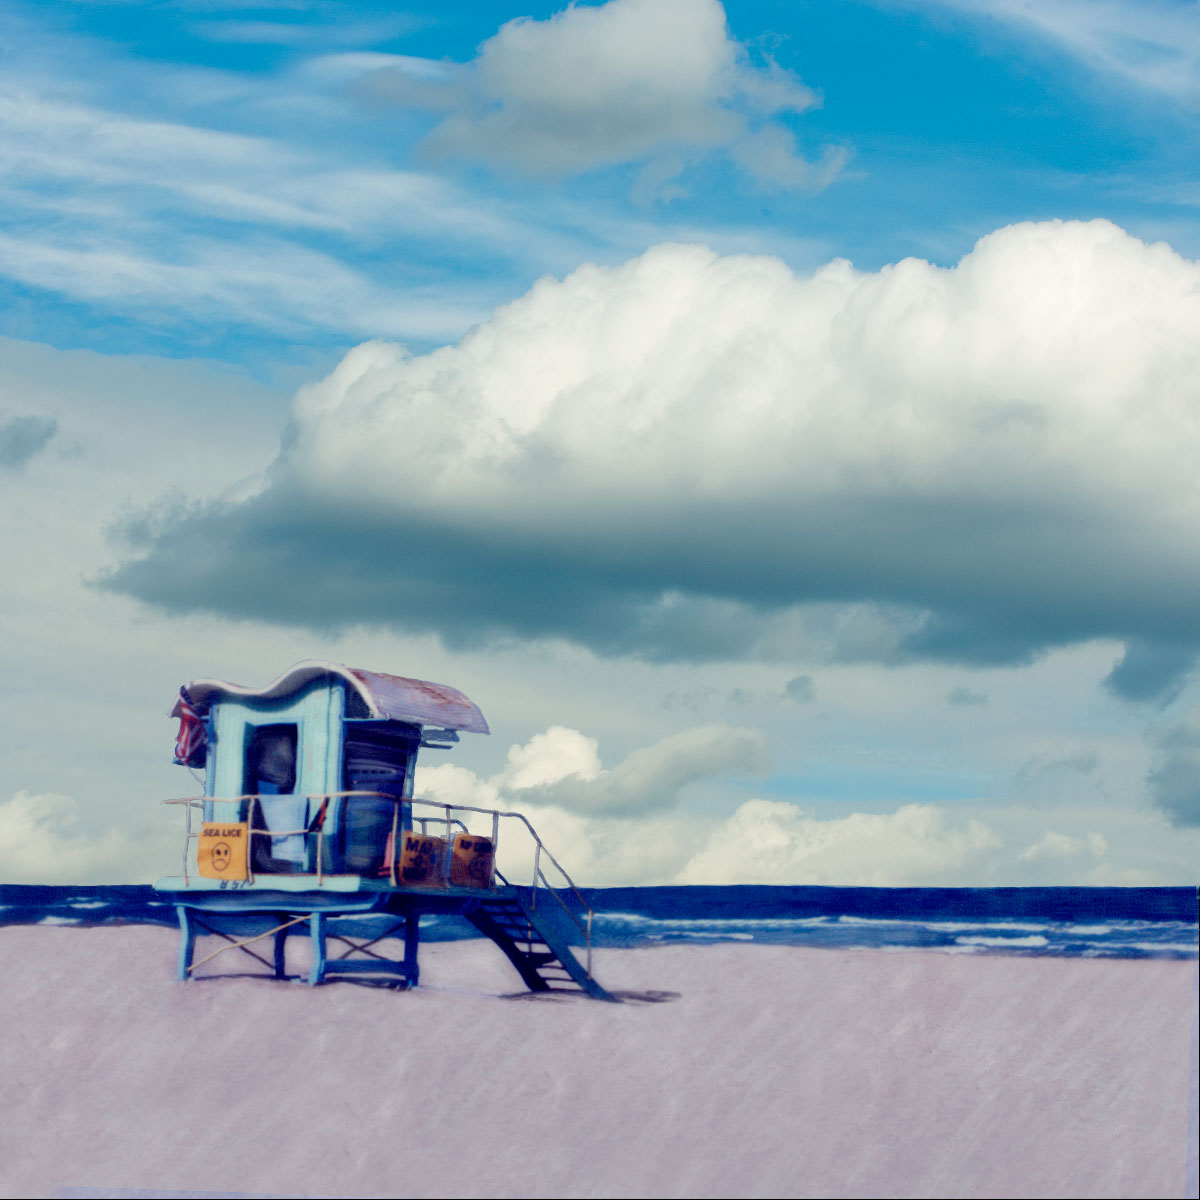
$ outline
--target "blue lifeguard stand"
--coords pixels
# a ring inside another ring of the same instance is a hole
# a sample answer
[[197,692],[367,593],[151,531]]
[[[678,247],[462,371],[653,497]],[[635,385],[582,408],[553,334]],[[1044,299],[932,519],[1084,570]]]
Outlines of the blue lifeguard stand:
[[[313,944],[309,984],[339,976],[368,975],[404,988],[418,985],[419,918],[428,914],[460,914],[500,947],[531,992],[565,991],[614,1000],[591,976],[592,908],[522,814],[440,803],[413,796],[414,771],[421,748],[450,749],[461,732],[489,733],[482,711],[460,691],[438,684],[314,660],[300,663],[260,690],[213,679],[198,679],[184,686],[171,714],[181,721],[175,761],[203,774],[204,794],[165,801],[184,809],[185,827],[182,872],[154,885],[175,904],[182,932],[177,975],[193,979],[197,968],[226,950],[243,950],[283,978],[288,935],[307,931]],[[503,835],[509,864],[522,856],[521,883],[510,882],[495,865]],[[196,959],[197,938],[210,934],[225,940],[217,950]],[[254,947],[270,939],[274,956],[264,959]],[[389,958],[385,946],[401,940],[403,955]]]

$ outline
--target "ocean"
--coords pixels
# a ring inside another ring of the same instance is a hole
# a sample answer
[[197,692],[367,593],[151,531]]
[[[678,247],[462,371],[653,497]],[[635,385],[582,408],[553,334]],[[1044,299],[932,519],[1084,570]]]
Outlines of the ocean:
[[[679,886],[582,889],[595,911],[592,940],[597,947],[642,947],[674,943],[748,942],[836,949],[927,950],[958,954],[1117,958],[1196,959],[1200,954],[1200,892],[1192,887],[893,888],[743,885],[739,886]],[[87,926],[135,923],[176,925],[175,910],[148,886],[59,886],[1,885],[0,923]],[[445,942],[480,936],[464,919],[452,917],[423,917],[422,939]]]

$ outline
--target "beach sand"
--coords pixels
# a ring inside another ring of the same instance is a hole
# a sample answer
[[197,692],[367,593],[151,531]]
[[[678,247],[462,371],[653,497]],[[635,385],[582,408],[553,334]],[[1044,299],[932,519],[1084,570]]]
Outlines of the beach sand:
[[[4,1195],[118,1194],[124,1189],[318,1196],[1183,1196],[1189,1169],[1189,1091],[1195,1089],[1195,961],[1068,960],[723,944],[598,951],[596,974],[610,988],[678,993],[677,999],[611,1005],[579,999],[501,999],[521,986],[497,948],[482,940],[422,946],[423,987],[408,993],[346,983],[320,987],[233,976],[179,985],[173,978],[177,934],[161,927],[0,928],[0,1020],[3,1033],[2,1187]],[[236,950],[214,961],[211,969],[238,972],[258,967]],[[293,938],[298,970],[308,944]]]

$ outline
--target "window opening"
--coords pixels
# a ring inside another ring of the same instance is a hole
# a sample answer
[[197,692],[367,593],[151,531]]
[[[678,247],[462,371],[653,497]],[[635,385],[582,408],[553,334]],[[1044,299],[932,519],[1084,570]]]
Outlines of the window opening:
[[255,727],[247,741],[243,790],[245,794],[294,794],[296,784],[297,724],[275,724]]

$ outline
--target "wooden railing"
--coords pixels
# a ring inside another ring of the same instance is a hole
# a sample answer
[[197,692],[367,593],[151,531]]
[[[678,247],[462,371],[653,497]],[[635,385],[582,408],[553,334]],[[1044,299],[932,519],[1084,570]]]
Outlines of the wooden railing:
[[[445,825],[447,851],[442,862],[443,884],[449,885],[450,852],[455,827],[468,833],[467,825],[454,814],[469,813],[490,817],[493,852],[491,887],[497,879],[508,887],[511,882],[496,868],[502,820],[522,825],[533,841],[532,866],[530,876],[531,906],[536,909],[539,897],[553,898],[579,932],[586,949],[586,972],[591,978],[594,911],[572,879],[544,843],[528,819],[521,812],[495,810],[365,790],[349,790],[304,796],[311,803],[319,804],[336,799],[375,798],[393,802],[393,810],[390,860],[387,866],[389,886],[402,887],[397,868],[402,805],[441,809],[440,817],[412,815],[412,821],[421,823],[424,832],[430,824]],[[316,886],[323,886],[325,874],[326,840],[324,824],[315,829],[279,830],[254,827],[253,806],[275,795],[247,794],[234,797],[189,797],[166,799],[163,804],[185,807],[185,840],[183,854],[183,878],[186,886],[190,880],[189,862],[192,842],[201,836],[193,827],[192,810],[211,804],[239,804],[240,818],[249,825],[248,871],[251,887],[258,881],[252,868],[254,837],[280,838],[301,835],[316,838],[315,873]],[[545,869],[547,861],[562,881],[553,883]],[[567,898],[576,901],[580,911],[574,911]],[[260,878],[268,873],[258,872]]]

